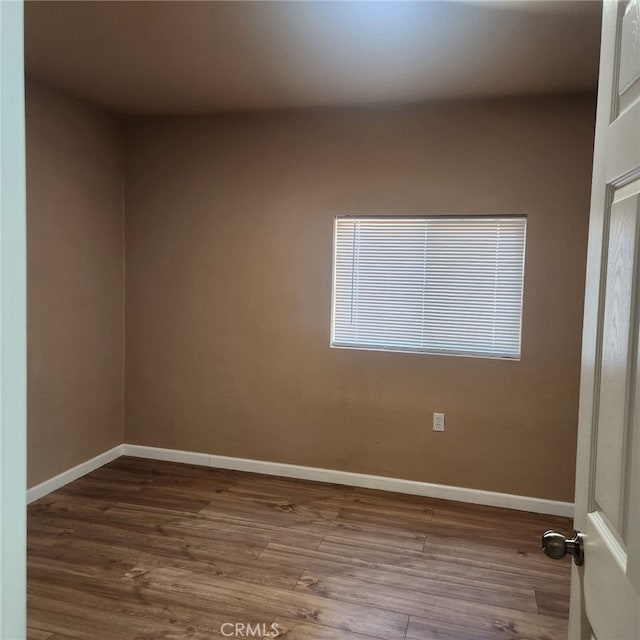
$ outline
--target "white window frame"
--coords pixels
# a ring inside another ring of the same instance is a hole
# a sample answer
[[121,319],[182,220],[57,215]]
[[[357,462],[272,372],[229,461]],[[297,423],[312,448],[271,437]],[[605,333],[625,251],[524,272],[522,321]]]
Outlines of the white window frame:
[[[522,354],[522,329],[524,310],[524,281],[526,258],[527,215],[522,214],[470,215],[469,214],[451,215],[389,215],[354,214],[335,216],[332,261],[332,286],[330,348],[369,351],[384,351],[419,354],[424,355],[443,355],[461,357],[469,357],[497,360],[520,361]],[[338,223],[342,220],[364,221],[433,220],[461,221],[480,220],[503,220],[507,221],[518,220],[524,222],[519,308],[518,341],[518,348],[517,353],[490,352],[485,350],[448,349],[432,348],[415,348],[407,346],[342,342],[336,340],[336,298],[338,235]]]

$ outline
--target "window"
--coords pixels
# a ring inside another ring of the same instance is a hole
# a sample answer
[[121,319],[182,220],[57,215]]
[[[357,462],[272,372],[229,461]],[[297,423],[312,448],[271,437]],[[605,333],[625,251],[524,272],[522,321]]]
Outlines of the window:
[[520,353],[526,220],[523,216],[493,217],[345,217],[336,217],[331,345],[335,347],[464,355],[497,358],[519,359]]

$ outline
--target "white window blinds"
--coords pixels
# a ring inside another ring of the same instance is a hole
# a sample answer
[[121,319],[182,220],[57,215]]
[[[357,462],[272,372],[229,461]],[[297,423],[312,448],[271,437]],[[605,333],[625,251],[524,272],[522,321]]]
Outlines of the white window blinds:
[[337,217],[335,223],[335,244],[331,346],[358,348],[456,354],[518,359],[520,351],[526,224],[526,218],[517,216],[501,217]]

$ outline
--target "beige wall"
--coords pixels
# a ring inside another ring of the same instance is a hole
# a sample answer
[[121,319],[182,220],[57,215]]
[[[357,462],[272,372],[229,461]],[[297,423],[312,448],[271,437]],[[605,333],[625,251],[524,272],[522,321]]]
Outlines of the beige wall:
[[26,95],[27,139],[28,358],[28,485],[32,486],[123,442],[123,224],[122,137],[119,123],[109,116],[78,101],[29,82]]
[[[127,273],[125,436],[126,442],[375,474],[571,501],[573,492],[582,307],[595,100],[588,96],[564,98],[471,102],[392,111],[337,111],[140,120],[129,122],[125,166],[127,192],[126,247]],[[425,355],[329,349],[333,216],[348,213],[460,214],[527,213],[528,237],[521,362]],[[446,433],[431,431],[431,412],[446,412]]]

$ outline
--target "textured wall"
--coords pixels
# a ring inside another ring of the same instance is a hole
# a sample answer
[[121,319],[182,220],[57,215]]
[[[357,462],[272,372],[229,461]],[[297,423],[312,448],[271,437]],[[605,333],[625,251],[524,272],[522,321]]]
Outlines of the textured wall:
[[[133,120],[128,125],[125,161],[127,294],[125,429],[126,442],[376,474],[570,501],[573,493],[583,293],[595,105],[592,96],[569,97],[467,102],[404,110],[299,112]],[[460,214],[527,213],[528,225],[522,354],[520,362],[441,356],[329,349],[333,216],[347,213]],[[446,412],[446,433],[431,431],[431,412]]]
[[123,442],[123,275],[123,185],[122,174],[123,140],[119,122],[100,111],[49,89],[29,82],[26,95],[27,158],[28,340],[28,485],[32,486]]

